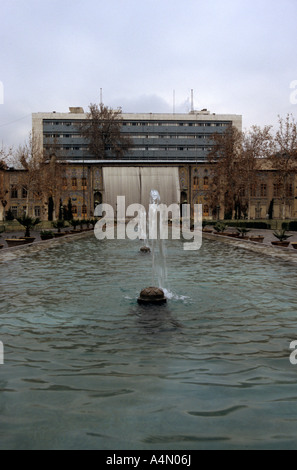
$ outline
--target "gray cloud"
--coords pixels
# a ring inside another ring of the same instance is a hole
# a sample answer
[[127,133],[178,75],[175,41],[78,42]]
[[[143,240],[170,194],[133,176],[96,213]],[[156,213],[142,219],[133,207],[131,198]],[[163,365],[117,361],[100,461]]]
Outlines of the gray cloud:
[[91,102],[99,101],[102,87],[105,105],[119,107],[128,112],[172,112],[174,89],[176,96],[176,112],[186,112],[190,107],[190,92],[193,87],[196,109],[207,108],[213,112],[243,114],[243,127],[277,123],[277,114],[296,113],[296,105],[290,103],[290,82],[297,79],[295,57],[297,4],[295,0],[251,0],[214,0],[207,2],[192,0],[177,2],[170,0],[147,0],[143,3],[136,0],[84,0],[46,0],[1,0],[2,23],[1,27],[0,78],[4,85],[5,102],[0,107],[0,138],[4,143],[18,145],[31,125],[30,113],[41,111],[68,111],[69,106],[87,106]]

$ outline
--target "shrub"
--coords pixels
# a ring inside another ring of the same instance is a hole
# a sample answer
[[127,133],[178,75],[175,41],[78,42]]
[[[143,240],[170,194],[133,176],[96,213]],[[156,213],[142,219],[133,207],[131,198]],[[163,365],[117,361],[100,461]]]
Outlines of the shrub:
[[292,221],[290,222],[283,222],[282,227],[282,229],[289,231],[297,231],[297,221]]
[[230,221],[232,222],[228,222],[228,226],[233,227],[237,227],[261,229],[271,229],[271,224],[265,222],[257,221]]
[[10,208],[6,213],[6,220],[9,221],[13,221],[15,218]]

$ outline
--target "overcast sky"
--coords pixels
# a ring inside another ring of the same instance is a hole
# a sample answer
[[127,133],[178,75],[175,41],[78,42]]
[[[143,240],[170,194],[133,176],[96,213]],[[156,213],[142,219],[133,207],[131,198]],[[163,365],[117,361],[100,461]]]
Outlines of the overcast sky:
[[92,0],[0,0],[1,24],[0,77],[4,90],[4,103],[0,105],[0,138],[4,144],[17,146],[23,143],[31,130],[31,113],[36,112],[68,112],[69,106],[81,106],[87,109],[89,104],[100,101],[100,87],[103,91],[103,103],[111,107],[122,107],[124,112],[173,112],[173,90],[175,90],[175,108],[177,112],[188,112],[190,108],[191,89],[194,90],[194,109],[208,108],[211,112],[243,114],[243,128],[247,129],[252,125],[277,124],[277,116],[291,113],[296,116],[297,104],[289,101],[293,91],[289,86],[297,77],[297,0]]

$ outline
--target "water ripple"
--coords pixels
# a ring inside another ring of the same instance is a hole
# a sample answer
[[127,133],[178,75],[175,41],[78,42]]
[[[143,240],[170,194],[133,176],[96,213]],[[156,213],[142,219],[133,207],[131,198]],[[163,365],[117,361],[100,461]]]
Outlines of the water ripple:
[[183,252],[180,240],[168,242],[168,269],[167,304],[161,309],[142,309],[136,302],[140,290],[151,283],[151,258],[140,256],[138,242],[124,241],[99,242],[91,238],[65,244],[1,265],[0,317],[1,321],[0,338],[5,348],[5,363],[0,369],[1,448],[72,448],[95,448],[100,444],[104,449],[125,448],[152,449],[166,447],[170,449],[225,448],[294,447],[297,421],[296,370],[289,362],[289,343],[297,338],[296,317],[296,267],[222,244],[206,241],[199,252]]

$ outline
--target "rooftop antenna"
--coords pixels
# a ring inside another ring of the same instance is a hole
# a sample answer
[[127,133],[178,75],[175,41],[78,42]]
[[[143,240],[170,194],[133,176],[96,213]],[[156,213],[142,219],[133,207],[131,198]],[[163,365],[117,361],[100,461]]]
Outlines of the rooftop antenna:
[[175,114],[175,90],[173,90],[173,114]]
[[191,89],[191,113],[195,112],[194,111],[194,100],[193,89]]

